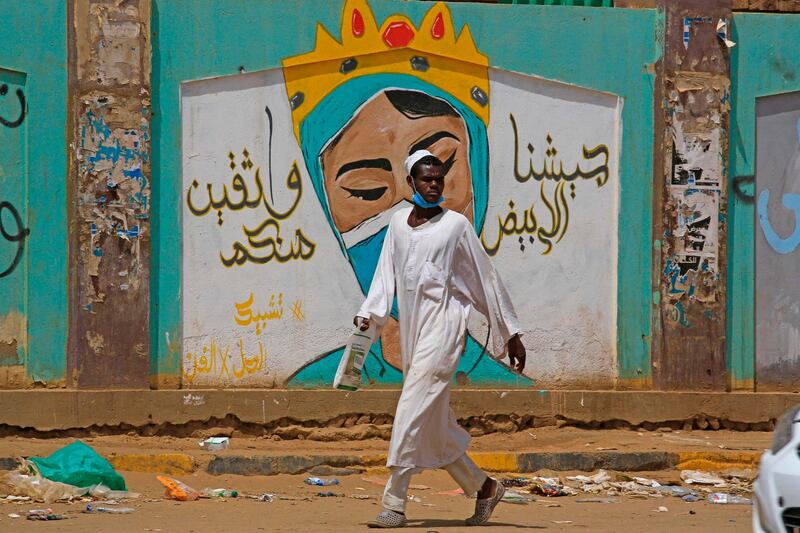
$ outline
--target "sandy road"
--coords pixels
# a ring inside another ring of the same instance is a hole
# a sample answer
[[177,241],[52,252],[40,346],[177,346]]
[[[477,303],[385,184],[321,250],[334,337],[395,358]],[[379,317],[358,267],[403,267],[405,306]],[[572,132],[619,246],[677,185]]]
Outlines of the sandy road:
[[[198,489],[205,487],[231,487],[247,494],[275,493],[279,496],[294,498],[311,497],[309,501],[282,498],[270,503],[244,498],[187,502],[176,502],[162,499],[162,488],[151,474],[125,473],[129,488],[141,492],[143,497],[129,504],[136,512],[126,515],[85,514],[80,511],[85,504],[52,504],[53,512],[69,514],[69,520],[46,522],[26,521],[25,516],[28,509],[47,507],[42,504],[0,503],[0,531],[40,532],[95,531],[131,532],[313,531],[368,531],[364,524],[379,511],[378,499],[383,487],[363,479],[381,479],[381,475],[354,475],[341,477],[341,485],[330,487],[310,487],[303,483],[304,475],[259,477],[216,476],[200,473],[183,477],[183,481]],[[688,503],[672,497],[644,500],[621,497],[618,503],[578,503],[575,497],[541,498],[527,505],[500,504],[491,524],[479,531],[511,531],[524,529],[558,531],[576,530],[598,532],[750,531],[750,506]],[[412,483],[430,487],[411,491],[422,503],[411,501],[407,510],[410,521],[409,531],[446,532],[474,530],[463,525],[463,519],[471,513],[474,503],[461,496],[440,495],[436,493],[455,489],[455,485],[445,472],[426,472],[415,477]],[[345,495],[341,497],[317,497],[316,493],[329,490]],[[374,499],[355,499],[350,495],[370,496]],[[21,514],[21,518],[8,518],[9,513]],[[656,512],[660,505],[668,508],[667,512]]]

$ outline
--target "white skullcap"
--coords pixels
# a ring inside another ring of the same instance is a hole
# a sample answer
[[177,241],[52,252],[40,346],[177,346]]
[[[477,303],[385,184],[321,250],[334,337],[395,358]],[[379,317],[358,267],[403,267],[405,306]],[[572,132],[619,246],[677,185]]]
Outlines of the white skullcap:
[[426,157],[435,157],[432,153],[427,150],[418,150],[412,154],[405,160],[404,165],[407,176],[411,176],[411,171],[413,167],[417,162]]

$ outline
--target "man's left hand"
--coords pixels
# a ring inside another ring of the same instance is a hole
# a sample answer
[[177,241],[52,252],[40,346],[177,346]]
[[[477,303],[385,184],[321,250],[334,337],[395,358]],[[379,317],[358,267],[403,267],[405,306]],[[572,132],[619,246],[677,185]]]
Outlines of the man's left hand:
[[507,350],[511,366],[518,372],[522,373],[524,369],[526,361],[526,350],[519,335],[516,335],[508,341]]

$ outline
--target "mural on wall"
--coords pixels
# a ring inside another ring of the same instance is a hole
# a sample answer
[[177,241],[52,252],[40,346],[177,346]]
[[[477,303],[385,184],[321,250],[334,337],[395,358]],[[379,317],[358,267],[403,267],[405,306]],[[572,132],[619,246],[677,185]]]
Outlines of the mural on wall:
[[[411,204],[402,164],[411,151],[426,148],[442,159],[447,167],[445,205],[470,219],[514,298],[531,354],[526,376],[520,376],[484,349],[488,331],[480,317],[473,317],[456,380],[461,385],[564,386],[591,381],[595,385],[612,384],[615,327],[618,166],[621,101],[615,96],[491,68],[473,39],[468,24],[457,30],[445,3],[434,4],[418,25],[403,15],[391,15],[379,25],[365,0],[349,0],[344,4],[339,40],[319,25],[313,51],[283,60],[283,69],[185,83],[182,88],[184,216],[183,239],[183,379],[187,386],[221,385],[322,386],[330,385],[355,313],[369,287],[391,215]],[[376,386],[400,384],[398,323],[391,321],[365,361],[365,380]]]
[[756,199],[757,224],[755,237],[756,247],[756,383],[759,390],[795,390],[800,371],[800,288],[795,281],[800,275],[800,91],[781,95],[758,98],[756,108]]

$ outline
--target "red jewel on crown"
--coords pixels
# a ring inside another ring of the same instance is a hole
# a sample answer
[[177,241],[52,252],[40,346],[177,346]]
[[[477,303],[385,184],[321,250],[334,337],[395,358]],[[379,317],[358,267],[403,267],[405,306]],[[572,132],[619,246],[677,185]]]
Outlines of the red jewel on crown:
[[431,34],[434,39],[440,39],[444,36],[445,30],[443,17],[441,11],[436,17],[431,28]]
[[385,30],[382,37],[387,46],[391,48],[399,48],[407,46],[414,39],[414,31],[406,21],[397,21],[389,24]]
[[363,17],[361,13],[358,9],[354,9],[352,15],[351,28],[352,26],[352,32],[355,37],[360,37],[364,34],[365,26]]

